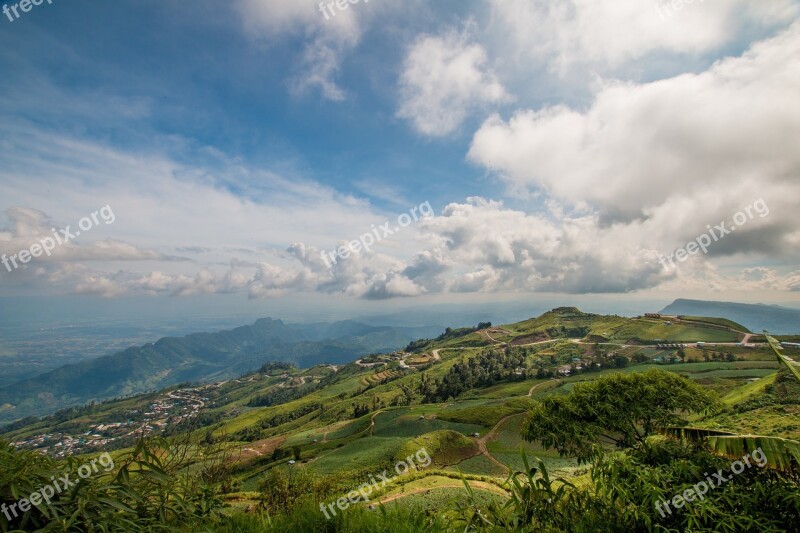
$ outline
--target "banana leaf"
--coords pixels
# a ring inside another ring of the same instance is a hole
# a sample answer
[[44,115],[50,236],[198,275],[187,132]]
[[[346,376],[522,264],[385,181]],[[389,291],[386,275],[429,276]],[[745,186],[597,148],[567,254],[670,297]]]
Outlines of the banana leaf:
[[768,332],[764,329],[764,334],[770,346],[781,363],[788,368],[798,381],[800,381],[800,363],[799,363],[780,353],[784,349],[774,337],[770,336]]
[[786,471],[797,470],[800,465],[800,442],[774,437],[746,435],[735,435],[731,436],[712,436],[708,438],[709,445],[716,454],[733,459],[740,459],[747,454],[751,454],[755,451],[760,449],[763,454],[769,467],[774,469]]

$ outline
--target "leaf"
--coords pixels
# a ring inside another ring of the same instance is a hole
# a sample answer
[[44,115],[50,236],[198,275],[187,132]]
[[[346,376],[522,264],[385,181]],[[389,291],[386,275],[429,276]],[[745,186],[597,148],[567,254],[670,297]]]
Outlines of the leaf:
[[800,464],[800,442],[776,437],[744,435],[735,435],[733,436],[713,436],[708,438],[708,442],[712,450],[719,455],[735,459],[740,459],[749,453],[752,458],[752,453],[761,450],[770,468],[787,471],[796,470]]
[[704,428],[680,427],[666,427],[660,429],[659,432],[664,435],[678,439],[688,441],[694,443],[699,443],[704,441],[710,437],[719,436],[736,436],[735,433],[723,431]]
[[770,346],[781,363],[788,368],[798,381],[800,381],[800,363],[799,363],[780,353],[783,349],[779,342],[765,330],[763,330],[765,336]]
[[136,511],[130,507],[120,501],[104,497],[99,497],[95,500],[117,509],[129,513],[136,514]]

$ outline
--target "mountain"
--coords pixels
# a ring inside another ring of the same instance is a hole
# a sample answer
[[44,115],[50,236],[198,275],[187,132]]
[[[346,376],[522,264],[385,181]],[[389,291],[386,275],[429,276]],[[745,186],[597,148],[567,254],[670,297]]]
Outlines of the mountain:
[[197,333],[181,337],[165,337],[156,342],[130,348],[111,355],[63,366],[31,378],[0,388],[0,422],[45,414],[64,407],[154,390],[184,382],[204,382],[232,378],[253,370],[268,362],[275,361],[289,362],[301,367],[309,367],[321,363],[339,364],[349,362],[365,354],[392,351],[403,347],[410,341],[423,336],[431,336],[441,331],[438,327],[396,328],[385,326],[371,326],[351,321],[306,326],[301,324],[288,325],[280,320],[267,318],[257,320],[254,324],[214,333]]
[[[684,416],[687,406],[665,387],[704,402],[718,397],[726,409],[712,409],[692,419],[693,427],[713,435],[729,433],[795,440],[800,437],[796,406],[800,385],[779,374],[780,364],[762,337],[741,346],[742,328],[724,319],[693,316],[678,320],[652,316],[627,317],[586,313],[574,307],[558,307],[535,318],[500,326],[449,328],[435,339],[417,340],[404,352],[373,354],[347,364],[298,368],[274,362],[234,379],[172,387],[156,392],[66,409],[40,419],[23,419],[0,429],[0,471],[29,475],[42,461],[31,450],[60,459],[73,456],[75,466],[108,450],[119,463],[150,444],[155,455],[164,453],[164,441],[139,443],[141,436],[176,436],[166,474],[147,478],[148,498],[130,492],[129,476],[109,477],[132,508],[163,492],[170,502],[193,484],[167,485],[183,471],[198,472],[197,479],[213,485],[211,506],[227,503],[226,513],[202,514],[211,521],[183,530],[304,532],[353,494],[354,486],[390,512],[398,503],[420,515],[450,510],[448,521],[469,506],[491,502],[508,519],[508,471],[531,471],[521,452],[538,461],[534,472],[549,473],[560,487],[581,491],[573,501],[600,497],[604,477],[577,456],[586,446],[568,448],[560,442],[605,438],[626,427],[635,432],[646,426],[635,421],[665,406]],[[409,332],[351,321],[297,326],[270,319],[230,331],[167,339],[122,353],[137,359],[150,353],[147,364],[187,355],[211,365],[259,353],[273,344],[284,346],[283,359],[353,356],[351,346],[393,342]],[[698,481],[709,463],[707,450],[694,452],[659,438],[646,451],[656,450],[660,461],[625,463],[616,484],[637,497],[624,505],[650,512],[650,524],[660,519],[651,495],[664,490],[664,478],[676,484],[675,492]],[[775,502],[791,502],[798,489],[795,476],[784,485],[785,494],[772,500],[773,489],[753,490],[755,470],[724,489],[741,491],[735,499],[718,490],[714,505],[728,504],[737,517],[754,509],[793,517],[788,503],[777,512]],[[528,416],[550,408],[535,402],[550,396],[559,412],[541,426],[559,438],[548,443],[529,441]],[[359,520],[352,528],[335,531],[396,531],[390,524],[411,522],[371,511],[363,504],[363,513],[348,516],[385,522],[368,528]],[[266,527],[262,518],[248,511],[269,501],[279,525]],[[620,441],[605,448],[619,461],[640,452]],[[528,491],[546,506],[554,494],[546,483]],[[391,484],[369,487],[368,474],[391,471]],[[89,501],[96,505],[111,502],[109,516],[119,516],[118,502],[104,497]],[[602,501],[600,521],[619,501]],[[302,501],[307,495],[330,504],[325,508]],[[763,498],[742,508],[740,496]],[[769,487],[776,485],[776,472],[763,475]],[[445,531],[423,525],[401,531]],[[706,530],[713,529],[721,515],[715,511]],[[787,356],[798,358],[800,348],[786,347]],[[622,521],[615,530],[647,530],[647,525],[626,529]],[[113,367],[108,360],[102,369],[113,378]],[[152,490],[150,483],[164,483],[169,489]],[[609,432],[596,433],[598,419]],[[582,409],[572,409],[571,401],[583,401]],[[796,530],[783,524],[769,531]],[[33,478],[47,480],[56,470]],[[600,522],[586,531],[605,530]],[[689,485],[677,484],[683,474]],[[671,464],[676,473],[664,476]],[[521,484],[534,482],[519,475]]]
[[725,318],[741,324],[745,326],[754,332],[760,332],[765,329],[774,334],[796,334],[800,332],[800,310],[774,305],[734,303],[730,302],[704,301],[684,299],[677,299],[661,311],[662,314],[691,316],[701,316]]
[[[131,446],[141,432],[152,434],[163,430],[172,435],[199,429],[205,440],[231,442],[243,464],[240,474],[245,492],[259,489],[256,481],[271,467],[285,465],[295,454],[315,474],[349,479],[363,471],[381,471],[393,455],[408,458],[407,448],[424,442],[439,467],[456,467],[470,474],[506,477],[498,458],[521,467],[519,445],[555,467],[579,470],[576,462],[531,447],[518,433],[532,399],[554,394],[566,394],[574,384],[619,371],[627,373],[659,368],[682,375],[742,402],[774,381],[778,365],[768,346],[757,339],[752,347],[738,346],[743,334],[720,327],[718,318],[672,321],[647,316],[634,318],[586,313],[574,307],[558,307],[535,318],[501,326],[449,329],[437,338],[412,342],[411,353],[375,355],[342,365],[265,365],[238,378],[170,388],[157,392],[68,409],[37,420],[22,420],[1,429],[2,437],[25,447],[60,456]],[[409,332],[351,321],[300,326],[267,319],[229,331],[167,339],[123,352],[119,355],[138,362],[132,375],[147,376],[150,365],[187,360],[213,366],[249,357],[259,358],[279,349],[285,361],[355,359],[352,347],[400,340]],[[785,424],[780,403],[748,403],[747,409],[762,409],[750,419],[741,418],[741,431],[752,431],[752,425],[770,421],[774,435],[795,438],[798,430]],[[103,392],[104,379],[118,379],[113,366],[123,364],[111,356],[94,367],[95,395]],[[49,376],[52,392],[67,390],[62,375]],[[484,436],[488,446],[482,449],[474,435]],[[305,340],[337,335],[345,334],[337,339]],[[786,349],[791,356],[800,350]],[[27,387],[41,386],[33,380]]]

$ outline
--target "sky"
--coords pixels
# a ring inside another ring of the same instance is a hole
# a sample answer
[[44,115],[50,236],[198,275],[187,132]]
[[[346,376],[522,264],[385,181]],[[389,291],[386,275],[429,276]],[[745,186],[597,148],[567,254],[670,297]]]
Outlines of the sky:
[[678,297],[797,305],[800,300],[800,149],[800,2],[791,0],[663,2],[659,0],[368,0],[326,3],[302,0],[158,1],[42,0],[39,5],[6,2],[0,21],[0,300],[9,315],[72,312],[85,316],[207,313],[350,315],[441,305],[471,306],[508,301],[591,303],[667,302]]

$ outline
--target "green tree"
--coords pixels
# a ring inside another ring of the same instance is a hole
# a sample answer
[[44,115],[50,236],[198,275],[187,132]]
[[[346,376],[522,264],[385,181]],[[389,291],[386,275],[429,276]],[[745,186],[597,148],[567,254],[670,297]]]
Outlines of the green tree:
[[690,380],[673,373],[657,370],[650,370],[644,373],[616,374],[606,376],[590,383],[578,384],[569,395],[545,398],[535,404],[523,430],[523,437],[529,441],[539,441],[548,448],[556,448],[561,455],[577,457],[583,463],[596,456],[600,445],[613,443],[619,447],[628,448],[642,443],[659,429],[679,425],[686,414],[712,411],[718,406],[714,396]]

